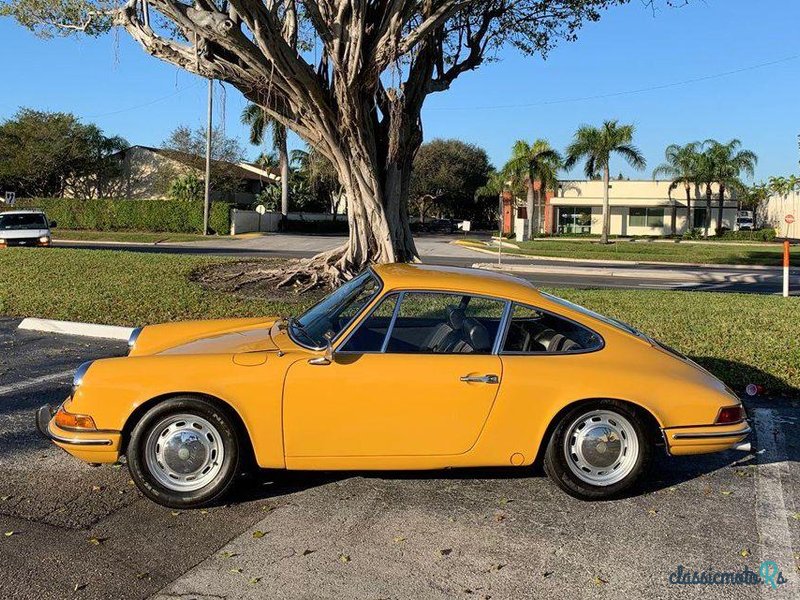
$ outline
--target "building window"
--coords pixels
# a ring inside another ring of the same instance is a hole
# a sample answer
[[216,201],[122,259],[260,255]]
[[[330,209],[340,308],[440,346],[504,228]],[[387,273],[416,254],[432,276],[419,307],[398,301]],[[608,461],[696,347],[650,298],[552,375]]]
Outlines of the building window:
[[631,207],[629,210],[629,227],[664,228],[664,208],[659,208]]
[[575,234],[587,234],[591,233],[591,207],[558,207],[558,233]]
[[706,208],[693,208],[693,228],[704,228],[706,219]]

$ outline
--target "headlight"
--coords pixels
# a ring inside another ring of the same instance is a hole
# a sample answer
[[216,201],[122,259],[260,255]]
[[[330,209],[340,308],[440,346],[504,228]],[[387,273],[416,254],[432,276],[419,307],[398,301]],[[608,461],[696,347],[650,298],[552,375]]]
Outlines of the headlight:
[[46,244],[50,243],[50,237],[48,236],[41,236],[38,241],[40,242],[38,243]]
[[2,238],[0,238],[0,245],[5,245],[6,243],[6,239]]
[[133,350],[137,340],[143,328],[139,327],[134,328],[129,337],[128,342],[128,351],[129,353]]
[[94,361],[87,361],[80,365],[74,374],[72,388],[73,394],[77,389],[82,383],[84,376]]

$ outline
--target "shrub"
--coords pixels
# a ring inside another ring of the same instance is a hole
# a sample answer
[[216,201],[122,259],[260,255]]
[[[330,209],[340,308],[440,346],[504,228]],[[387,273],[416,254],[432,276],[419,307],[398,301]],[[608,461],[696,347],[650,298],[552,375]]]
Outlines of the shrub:
[[[108,199],[31,198],[18,200],[15,208],[34,208],[43,210],[51,221],[57,221],[59,227],[67,229],[108,230],[128,230],[181,233],[202,233],[203,213],[203,202],[191,201],[154,199],[150,200]],[[208,224],[217,233],[227,235],[230,231],[230,215],[229,204],[222,202],[212,202]]]
[[742,230],[736,231],[725,231],[721,237],[723,239],[749,241],[774,241],[776,237],[776,230],[772,227],[751,231]]

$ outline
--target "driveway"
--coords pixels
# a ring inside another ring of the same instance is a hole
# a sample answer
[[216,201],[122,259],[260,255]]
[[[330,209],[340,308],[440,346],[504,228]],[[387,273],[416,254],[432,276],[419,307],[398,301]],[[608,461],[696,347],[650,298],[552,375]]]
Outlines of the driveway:
[[[0,532],[0,597],[13,599],[114,598],[124,599],[297,598],[530,598],[664,597],[777,598],[798,597],[800,442],[800,408],[789,400],[752,402],[747,409],[756,419],[761,454],[734,453],[672,459],[659,457],[644,487],[631,497],[613,502],[585,503],[566,497],[538,471],[497,469],[396,473],[265,473],[242,480],[228,504],[201,511],[169,511],[146,500],[133,488],[125,466],[93,468],[76,461],[35,434],[32,411],[43,403],[60,401],[69,391],[70,372],[85,359],[125,353],[124,345],[85,339],[18,332],[14,320],[0,318]],[[775,561],[789,582],[775,591],[765,586],[729,585],[696,586],[670,584],[669,576],[679,568],[722,571],[758,570],[764,560]]]

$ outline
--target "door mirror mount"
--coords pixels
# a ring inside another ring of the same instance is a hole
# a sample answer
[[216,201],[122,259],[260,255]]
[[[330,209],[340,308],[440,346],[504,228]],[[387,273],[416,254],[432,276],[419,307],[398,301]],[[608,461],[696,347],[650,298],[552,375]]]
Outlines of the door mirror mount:
[[325,350],[323,355],[309,360],[309,364],[316,365],[328,365],[333,362],[334,356],[331,340],[333,336],[332,332],[329,331],[324,334],[326,345]]

